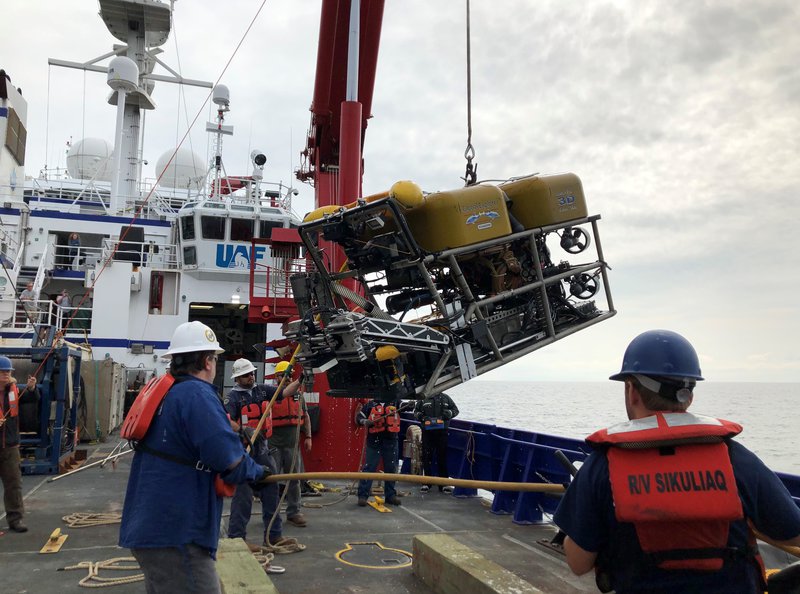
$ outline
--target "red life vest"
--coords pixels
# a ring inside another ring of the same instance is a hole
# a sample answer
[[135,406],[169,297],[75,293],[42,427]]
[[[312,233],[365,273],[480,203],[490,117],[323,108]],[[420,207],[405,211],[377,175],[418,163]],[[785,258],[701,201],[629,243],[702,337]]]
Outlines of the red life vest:
[[[268,401],[263,401],[260,405],[256,403],[249,404],[240,408],[241,424],[250,427],[255,430],[257,427],[263,414],[267,407]],[[273,429],[272,412],[271,410],[262,427],[262,432],[267,439],[272,435]]]
[[120,436],[125,439],[137,441],[144,438],[155,414],[169,390],[175,382],[174,378],[169,372],[159,377],[153,377],[140,391],[130,409],[124,421],[120,431]]
[[272,422],[274,427],[287,426],[297,426],[302,424],[304,419],[300,403],[300,396],[297,394],[293,396],[285,396],[281,399],[276,399],[272,407]]
[[0,417],[5,418],[6,416],[13,417],[18,417],[19,407],[18,400],[19,402],[19,392],[15,383],[9,384],[8,395],[9,406],[7,414],[3,406],[4,399],[0,397]]
[[659,412],[652,416],[631,421],[598,431],[587,438],[587,442],[596,446],[611,445],[607,452],[610,480],[617,520],[634,524],[640,547],[663,569],[719,570],[723,566],[731,522],[742,519],[743,512],[725,439],[740,433],[741,426],[733,422],[682,412]]
[[385,431],[396,433],[400,431],[400,419],[396,406],[385,406],[381,404],[377,404],[371,409],[369,418],[374,424],[368,429],[369,433],[377,433]]

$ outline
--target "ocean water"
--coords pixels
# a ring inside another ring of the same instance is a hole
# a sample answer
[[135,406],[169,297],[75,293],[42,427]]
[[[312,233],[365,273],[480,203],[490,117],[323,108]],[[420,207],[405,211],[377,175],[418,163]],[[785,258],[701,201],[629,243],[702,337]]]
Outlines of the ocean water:
[[[531,431],[583,439],[597,429],[626,420],[622,383],[616,382],[505,382],[474,380],[446,391],[460,408],[460,418]],[[800,383],[736,383],[700,382],[696,388],[691,412],[727,419],[740,423],[745,429],[736,439],[758,455],[772,470],[800,475],[800,457],[797,453],[800,428],[795,407],[800,399]]]

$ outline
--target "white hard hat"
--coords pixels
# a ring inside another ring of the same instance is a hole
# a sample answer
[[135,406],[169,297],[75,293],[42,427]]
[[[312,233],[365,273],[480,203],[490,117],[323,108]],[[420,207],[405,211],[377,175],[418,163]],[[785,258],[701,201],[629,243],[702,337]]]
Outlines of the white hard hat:
[[231,379],[235,379],[240,376],[256,371],[256,369],[250,361],[244,358],[240,358],[233,363]]
[[209,327],[198,321],[193,321],[181,324],[176,329],[172,337],[169,348],[163,356],[167,359],[176,354],[194,352],[213,351],[217,354],[225,352],[220,346],[214,333]]

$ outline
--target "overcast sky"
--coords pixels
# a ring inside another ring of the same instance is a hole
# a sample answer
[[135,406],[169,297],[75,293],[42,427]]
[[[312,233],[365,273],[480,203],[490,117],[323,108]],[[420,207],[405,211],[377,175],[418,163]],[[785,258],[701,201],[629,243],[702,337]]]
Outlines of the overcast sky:
[[[600,229],[618,316],[487,375],[487,379],[554,380],[601,380],[618,370],[626,343],[644,329],[665,328],[681,332],[697,347],[705,377],[712,381],[800,381],[800,274],[795,222],[800,218],[800,41],[797,3],[791,0],[557,1],[472,0],[473,141],[481,178],[500,179],[527,174],[572,171],[582,178],[590,213],[602,214]],[[413,179],[429,192],[462,186],[466,129],[465,1],[387,0],[373,107],[365,148],[365,195],[383,190],[399,179]],[[46,66],[48,57],[87,62],[110,50],[115,41],[105,29],[93,0],[8,1],[4,3],[0,63],[29,101],[27,173],[35,175],[44,164],[64,166],[65,141],[97,136],[112,142],[115,109],[104,102],[108,92],[103,75]],[[225,123],[235,126],[235,137],[224,139],[227,173],[247,175],[249,150],[260,147],[269,157],[264,178],[293,184],[309,122],[319,27],[319,1],[269,0],[222,80],[231,90],[231,111]],[[261,3],[255,0],[179,0],[175,5],[173,34],[160,58],[187,77],[215,82]],[[181,137],[207,95],[205,90],[158,83],[154,95],[160,110],[147,116],[144,152],[151,165]],[[191,136],[191,148],[206,159],[205,110]],[[313,189],[302,185],[294,207],[300,216],[313,207]]]

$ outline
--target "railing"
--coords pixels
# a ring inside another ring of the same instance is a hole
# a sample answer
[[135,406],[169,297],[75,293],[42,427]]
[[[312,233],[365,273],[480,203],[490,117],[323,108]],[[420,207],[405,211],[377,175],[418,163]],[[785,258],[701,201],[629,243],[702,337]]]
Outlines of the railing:
[[[46,324],[61,329],[71,319],[67,334],[81,333],[91,329],[92,307],[88,306],[76,307],[64,307],[51,300],[15,300],[15,315],[3,325],[3,329],[22,330],[32,330],[33,324]],[[17,303],[21,307],[16,307]]]
[[158,244],[151,242],[136,242],[124,240],[120,242],[119,238],[105,238],[103,242],[100,257],[104,262],[112,258],[119,260],[130,261],[142,266],[164,269],[179,269],[178,247],[174,244]]
[[[173,244],[164,245],[151,242],[133,242],[125,240],[121,242],[116,238],[103,238],[101,246],[77,246],[65,244],[55,244],[51,262],[46,266],[55,270],[80,271],[85,271],[111,259],[113,254],[116,259],[135,262],[139,265],[165,269],[175,269],[179,267],[177,246]],[[120,245],[114,255],[114,247]]]

